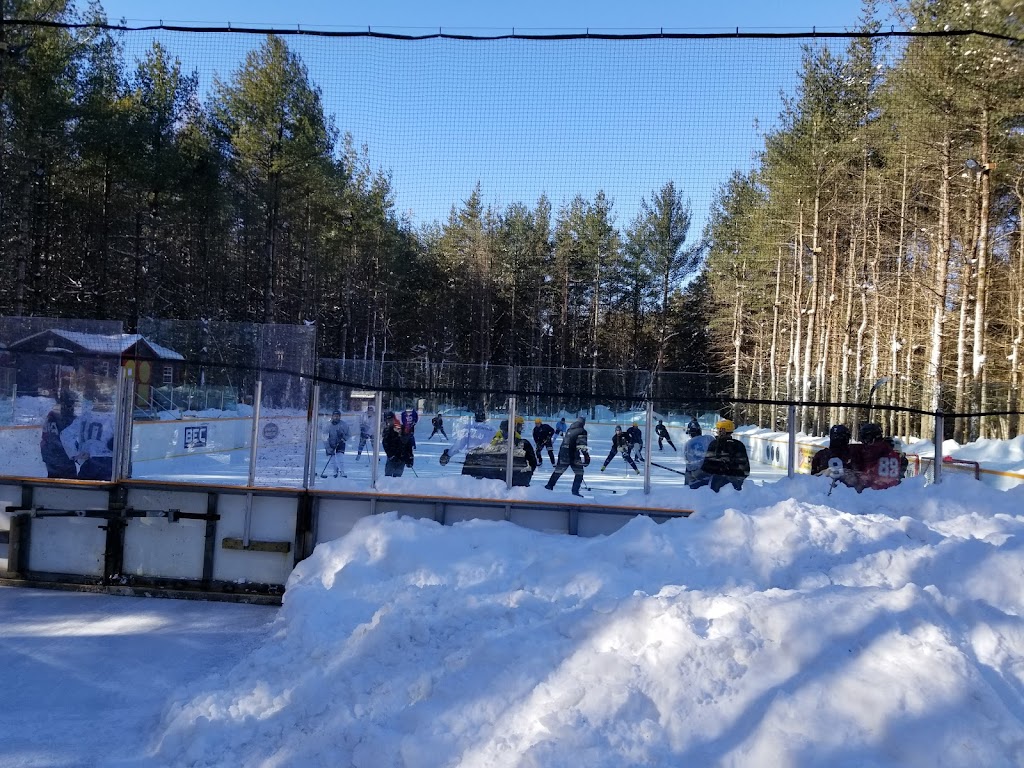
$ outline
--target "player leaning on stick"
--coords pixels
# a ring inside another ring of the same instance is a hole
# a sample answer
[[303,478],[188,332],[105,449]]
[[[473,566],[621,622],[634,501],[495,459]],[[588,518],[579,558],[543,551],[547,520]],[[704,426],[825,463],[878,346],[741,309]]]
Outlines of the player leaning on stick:
[[340,411],[336,410],[332,414],[331,420],[327,427],[327,431],[325,443],[325,452],[329,458],[328,463],[334,463],[334,477],[346,476],[344,466],[344,457],[347,441],[350,435],[349,426],[342,420]]
[[536,447],[538,466],[542,466],[543,451],[546,449],[552,467],[557,463],[553,452],[553,439],[555,432],[554,428],[547,424],[543,423],[542,419],[538,417],[535,421],[533,432],[534,443]]

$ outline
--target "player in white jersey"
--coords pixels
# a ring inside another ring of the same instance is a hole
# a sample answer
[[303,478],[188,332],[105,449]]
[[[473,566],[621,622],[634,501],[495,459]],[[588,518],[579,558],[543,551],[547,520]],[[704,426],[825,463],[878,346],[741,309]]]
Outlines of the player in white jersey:
[[83,401],[82,411],[70,426],[61,433],[61,441],[68,454],[78,466],[77,479],[103,480],[108,481],[112,479],[113,469],[114,420],[112,412],[95,410],[91,401]]

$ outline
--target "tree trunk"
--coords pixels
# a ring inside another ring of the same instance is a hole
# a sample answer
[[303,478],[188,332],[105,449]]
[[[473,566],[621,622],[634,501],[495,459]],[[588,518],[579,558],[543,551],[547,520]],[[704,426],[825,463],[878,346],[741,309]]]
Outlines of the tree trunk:
[[946,305],[948,294],[947,278],[951,247],[950,198],[951,138],[947,129],[940,146],[940,163],[939,216],[937,237],[932,240],[935,253],[935,265],[932,276],[932,313],[927,374],[931,377],[931,389],[925,394],[926,402],[925,408],[936,412],[941,409],[943,377],[942,362],[945,340],[944,328]]
[[[815,328],[815,320],[818,308],[818,256],[821,250],[819,243],[820,205],[820,193],[816,190],[814,201],[811,235],[811,244],[809,257],[811,261],[811,288],[806,310],[807,318],[801,377],[801,400],[806,403],[810,401],[811,391],[811,357],[813,345]],[[811,411],[810,407],[802,407],[801,413],[800,427],[805,433],[809,432]]]
[[[770,400],[779,400],[777,357],[780,326],[780,306],[782,259],[783,249],[780,245],[777,252],[775,295],[774,299],[771,342],[769,354]],[[776,407],[772,406],[772,421],[770,428],[774,429],[776,425]]]
[[[972,377],[974,388],[974,412],[983,412],[984,388],[981,384],[982,370],[985,362],[986,328],[987,319],[986,312],[988,280],[989,222],[990,197],[989,116],[988,109],[984,108],[982,114],[980,145],[980,195],[978,221],[978,232],[975,255],[976,261],[974,293],[975,297],[974,310]],[[978,418],[976,429],[972,419],[971,438],[986,437],[986,421],[984,416]]]

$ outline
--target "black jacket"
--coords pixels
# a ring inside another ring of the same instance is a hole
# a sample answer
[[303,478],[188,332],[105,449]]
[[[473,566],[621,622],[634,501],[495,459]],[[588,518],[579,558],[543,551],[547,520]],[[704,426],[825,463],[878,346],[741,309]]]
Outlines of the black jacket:
[[558,460],[559,464],[576,464],[580,462],[580,453],[584,454],[589,459],[588,437],[584,421],[576,420],[567,430],[559,449]]
[[711,475],[719,475],[737,477],[747,477],[750,473],[750,467],[746,448],[742,442],[734,438],[720,438],[716,437],[710,444],[701,467],[702,472]]
[[821,449],[813,456],[811,464],[811,474],[816,475],[820,474],[829,467],[829,460],[833,458],[839,458],[847,469],[852,468],[853,451],[851,451],[851,446],[847,444],[840,450],[834,449],[830,446]]
[[631,442],[628,435],[622,432],[613,433],[612,440],[612,450],[621,450],[628,447]]
[[635,426],[632,426],[626,430],[626,435],[630,442],[642,446],[643,442],[642,433],[639,427]]
[[538,450],[543,448],[552,444],[552,439],[554,435],[554,428],[547,424],[542,423],[535,426],[533,430],[533,434],[534,442]]
[[409,435],[397,431],[393,427],[386,430],[382,438],[382,444],[386,455],[389,460],[399,460],[407,466],[413,466],[414,461],[413,454],[412,443]]

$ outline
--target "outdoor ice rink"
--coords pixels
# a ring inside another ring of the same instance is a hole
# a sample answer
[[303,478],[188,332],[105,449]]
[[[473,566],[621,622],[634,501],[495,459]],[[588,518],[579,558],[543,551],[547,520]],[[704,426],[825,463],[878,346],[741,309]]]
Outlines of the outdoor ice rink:
[[[132,476],[141,479],[208,484],[244,485],[248,479],[249,457],[245,449],[218,453],[186,455],[163,459],[132,462]],[[505,487],[500,481],[487,481],[461,475],[463,453],[455,454],[448,466],[441,466],[439,459],[444,449],[450,448],[467,417],[446,420],[447,441],[439,434],[429,440],[431,429],[428,416],[421,416],[416,432],[415,465],[405,471],[400,481],[402,492],[415,492],[409,481],[421,480],[435,492],[436,481],[458,482],[464,494],[484,485]],[[585,483],[596,492],[609,491],[642,493],[644,486],[644,465],[639,463],[640,475],[616,455],[603,473],[600,468],[608,453],[616,423],[588,422],[587,427],[592,461],[585,471]],[[334,465],[327,465],[326,478],[319,475],[329,460],[322,445],[326,418],[320,419],[312,485],[319,490],[362,491],[371,489],[372,440],[357,459],[358,427],[348,414],[354,437],[347,444],[343,462],[344,476],[334,477]],[[260,442],[256,463],[256,484],[291,487],[302,487],[305,442],[286,438]],[[659,451],[656,439],[648,459],[656,465],[650,468],[651,488],[662,489],[676,487],[686,493],[682,453],[687,438],[681,425],[668,425],[677,451],[667,444]],[[760,485],[786,476],[786,471],[752,461],[749,481]],[[542,488],[553,470],[545,453],[542,464],[534,474],[530,488]],[[377,489],[388,489],[397,479],[384,477],[384,456],[381,450],[378,459]],[[554,494],[570,494],[572,473],[569,469],[555,487]],[[528,419],[524,430],[528,438],[533,426],[532,419]],[[487,423],[496,429],[502,419],[492,418]],[[626,429],[629,421],[620,424]],[[556,438],[555,455],[559,444]]]

